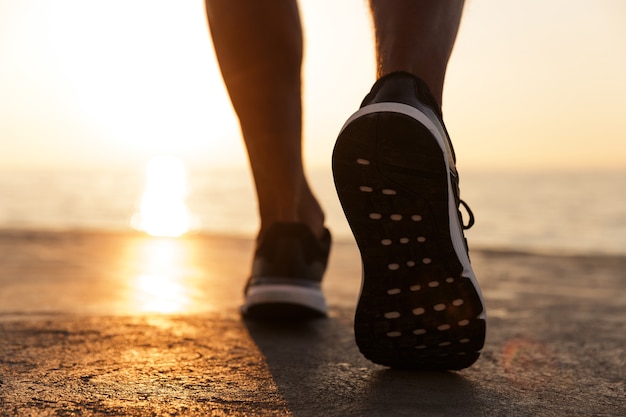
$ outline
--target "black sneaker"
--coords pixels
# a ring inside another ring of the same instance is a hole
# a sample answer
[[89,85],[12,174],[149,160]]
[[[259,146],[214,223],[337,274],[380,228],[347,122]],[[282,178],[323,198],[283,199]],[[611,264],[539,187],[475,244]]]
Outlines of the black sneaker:
[[327,265],[331,242],[330,232],[326,229],[322,239],[318,240],[306,225],[299,223],[279,223],[271,225],[258,239],[254,257],[251,276],[245,288],[245,301],[241,309],[242,314],[249,318],[297,320],[324,316],[327,312],[327,305],[321,289],[321,281]]
[[363,268],[363,282],[355,319],[356,342],[364,356],[376,363],[397,368],[435,370],[462,369],[477,361],[485,340],[485,312],[482,296],[470,262],[463,230],[474,222],[470,211],[470,224],[464,228],[459,208],[460,202],[454,153],[437,104],[423,81],[407,73],[393,73],[380,79],[365,99],[360,110],[350,117],[340,132],[333,154],[333,171],[338,195],[361,253]]

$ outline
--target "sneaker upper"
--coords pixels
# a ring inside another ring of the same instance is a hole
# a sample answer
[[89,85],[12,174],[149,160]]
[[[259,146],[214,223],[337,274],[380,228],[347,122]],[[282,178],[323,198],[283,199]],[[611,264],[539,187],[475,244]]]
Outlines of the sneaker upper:
[[441,110],[425,82],[412,74],[400,71],[390,73],[380,78],[373,86],[369,94],[367,94],[362,103],[361,107],[369,104],[385,102],[393,102],[406,104],[424,111],[424,105],[435,111],[439,118],[441,118]]
[[306,224],[298,223],[277,222],[271,225],[258,239],[253,261],[251,277],[245,290],[253,285],[263,285],[282,284],[319,287],[327,265],[331,242],[330,232],[326,228],[322,239],[317,239]]

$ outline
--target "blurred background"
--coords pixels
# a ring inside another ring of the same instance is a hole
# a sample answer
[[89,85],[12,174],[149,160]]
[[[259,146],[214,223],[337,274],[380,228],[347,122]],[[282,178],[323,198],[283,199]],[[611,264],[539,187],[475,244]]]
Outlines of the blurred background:
[[[217,68],[201,0],[135,0],[96,2],[73,0],[0,0],[0,229],[107,230],[140,229],[155,235],[179,235],[188,231],[253,236],[257,229],[256,204],[237,122]],[[450,65],[444,95],[444,115],[458,155],[463,198],[472,206],[478,222],[467,235],[473,246],[573,253],[626,253],[626,24],[626,3],[620,0],[526,0],[469,0],[466,5],[464,18]],[[312,182],[327,211],[329,224],[338,239],[351,238],[333,189],[329,158],[339,129],[370,88],[375,74],[371,25],[366,0],[300,0],[306,42],[304,88],[306,165]]]

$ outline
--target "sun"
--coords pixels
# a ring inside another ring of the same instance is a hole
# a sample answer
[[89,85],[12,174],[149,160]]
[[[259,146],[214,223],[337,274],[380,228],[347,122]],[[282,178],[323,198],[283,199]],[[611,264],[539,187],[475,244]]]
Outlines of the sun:
[[[197,154],[202,150],[235,147],[239,133],[237,121],[233,112],[214,57],[202,1],[180,2],[151,2],[144,0],[123,3],[68,0],[55,5],[45,12],[50,14],[43,22],[40,37],[44,38],[53,59],[41,66],[50,71],[63,83],[63,91],[76,108],[72,115],[115,149],[148,155],[152,153]],[[163,22],[167,22],[169,30],[163,30]]]
[[133,228],[143,231],[153,236],[176,237],[181,236],[190,230],[190,215],[185,201],[188,193],[186,170],[182,162],[177,158],[170,156],[157,156],[150,160],[145,168],[146,183],[142,198],[139,212],[134,215],[131,222]]

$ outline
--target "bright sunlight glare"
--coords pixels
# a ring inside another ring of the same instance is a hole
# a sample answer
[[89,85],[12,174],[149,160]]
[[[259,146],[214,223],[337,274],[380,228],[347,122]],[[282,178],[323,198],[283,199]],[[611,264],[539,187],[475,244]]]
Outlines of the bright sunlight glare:
[[137,241],[138,245],[132,246],[129,255],[140,267],[130,284],[129,303],[132,311],[144,313],[153,313],[168,314],[184,312],[193,307],[194,286],[190,284],[190,276],[188,272],[189,256],[189,247],[184,239],[152,238],[145,238]]
[[179,159],[169,156],[158,156],[151,159],[146,166],[146,184],[142,199],[139,213],[135,214],[130,223],[135,229],[144,231],[152,236],[173,237],[178,237],[188,232],[190,225],[190,216],[185,202],[187,195],[187,179],[185,167]]
[[183,311],[190,302],[184,286],[180,283],[168,276],[143,274],[136,277],[136,289],[138,293],[139,304],[143,312],[168,314]]

